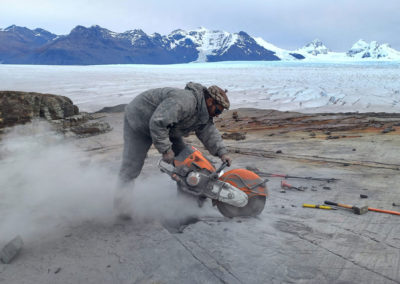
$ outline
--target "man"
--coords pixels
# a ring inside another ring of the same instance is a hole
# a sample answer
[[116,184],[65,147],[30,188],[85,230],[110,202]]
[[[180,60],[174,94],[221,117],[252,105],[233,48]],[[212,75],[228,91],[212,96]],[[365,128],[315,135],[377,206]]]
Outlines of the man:
[[119,176],[119,185],[115,196],[114,205],[117,214],[123,218],[128,218],[130,214],[129,196],[132,186],[128,184],[140,174],[148,151],[152,144],[162,155],[163,160],[169,163],[173,162],[174,158],[185,146],[182,137],[194,131],[199,139],[210,153],[215,156],[219,156],[221,160],[230,166],[232,161],[220,135],[213,122],[213,118],[222,113],[224,109],[229,109],[230,104],[225,91],[215,85],[207,88],[197,83],[189,82],[184,89],[172,88],[161,88],[148,90],[135,97],[132,102],[128,104],[125,110],[124,127],[124,143],[123,158]]

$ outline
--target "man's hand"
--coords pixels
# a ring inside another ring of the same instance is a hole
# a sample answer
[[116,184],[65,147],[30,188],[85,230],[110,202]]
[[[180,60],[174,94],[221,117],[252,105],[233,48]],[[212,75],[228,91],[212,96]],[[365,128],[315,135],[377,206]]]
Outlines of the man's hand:
[[162,157],[163,161],[165,161],[167,163],[172,164],[174,160],[175,156],[173,151],[171,150],[173,149],[169,149],[168,151],[164,153]]
[[232,159],[227,155],[225,154],[221,156],[221,158],[222,162],[228,163],[226,164],[229,166],[231,166],[232,162]]

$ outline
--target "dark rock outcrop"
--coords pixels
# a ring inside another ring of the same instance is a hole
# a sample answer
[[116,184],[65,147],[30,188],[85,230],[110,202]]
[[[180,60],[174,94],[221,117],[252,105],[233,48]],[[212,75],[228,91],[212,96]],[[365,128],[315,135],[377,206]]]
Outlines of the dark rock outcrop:
[[112,130],[112,128],[107,122],[101,121],[97,121],[93,122],[91,121],[97,119],[96,115],[91,114],[87,113],[82,113],[63,119],[55,120],[51,122],[57,131],[69,136],[86,137],[100,134],[105,133]]
[[301,60],[306,58],[302,55],[298,53],[288,53],[295,58]]
[[96,117],[88,113],[80,113],[78,108],[68,97],[49,94],[45,94],[29,92],[7,91],[0,91],[0,134],[2,129],[20,124],[24,124],[36,119],[44,119],[50,122],[56,131],[63,133],[68,136],[86,137],[107,132],[112,129],[108,123],[100,121],[92,122]]
[[79,109],[68,97],[49,94],[45,94],[30,92],[8,91],[0,91],[0,128],[12,126],[29,122],[36,118],[42,118],[49,120],[63,119],[74,115],[79,114]]

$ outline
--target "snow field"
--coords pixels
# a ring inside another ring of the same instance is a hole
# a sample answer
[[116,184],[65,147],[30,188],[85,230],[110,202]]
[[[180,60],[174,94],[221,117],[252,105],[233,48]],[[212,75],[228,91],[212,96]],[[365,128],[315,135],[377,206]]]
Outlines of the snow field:
[[220,63],[200,63],[169,65],[110,65],[88,66],[45,66],[23,65],[0,65],[0,90],[31,91],[69,96],[83,111],[96,111],[104,107],[130,102],[136,95],[148,89],[167,86],[181,88],[189,81],[198,82],[207,86],[215,84],[227,89],[232,108],[249,107],[287,111],[313,112],[374,111],[400,112],[400,64],[380,62],[368,63],[343,63],[269,62],[224,62]]

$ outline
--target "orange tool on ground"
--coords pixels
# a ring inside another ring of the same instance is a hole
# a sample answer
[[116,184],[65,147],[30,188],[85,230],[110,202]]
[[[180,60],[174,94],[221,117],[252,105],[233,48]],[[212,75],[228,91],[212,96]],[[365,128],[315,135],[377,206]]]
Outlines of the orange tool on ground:
[[299,179],[313,180],[320,181],[325,181],[329,183],[332,182],[338,181],[340,179],[332,178],[323,178],[309,177],[297,176],[293,176],[285,174],[272,173],[262,172],[258,169],[254,167],[248,166],[247,169],[252,171],[259,175],[259,176],[268,177],[280,177],[286,179],[292,178]]
[[300,191],[304,191],[304,189],[300,187],[296,187],[291,185],[292,184],[288,184],[285,180],[282,180],[281,183],[281,188],[284,189],[295,189]]
[[369,211],[373,211],[383,213],[391,214],[396,215],[400,215],[400,212],[397,211],[387,210],[380,209],[368,207],[368,208]]

